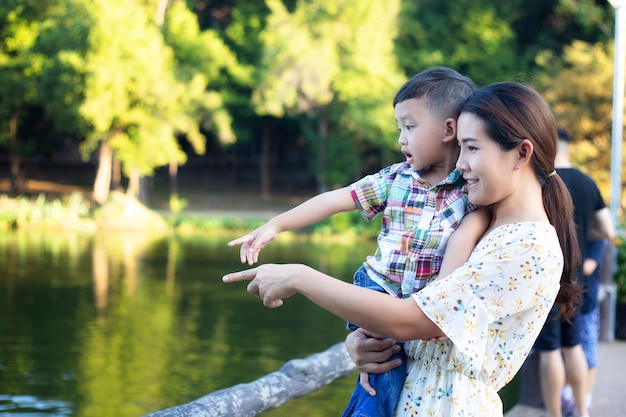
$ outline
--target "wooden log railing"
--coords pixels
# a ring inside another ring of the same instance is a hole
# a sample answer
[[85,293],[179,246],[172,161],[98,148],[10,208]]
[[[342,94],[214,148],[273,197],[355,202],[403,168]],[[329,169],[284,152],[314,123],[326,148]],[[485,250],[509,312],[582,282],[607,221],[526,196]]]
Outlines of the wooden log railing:
[[317,390],[337,379],[347,377],[353,374],[356,368],[345,348],[346,343],[342,342],[332,346],[323,352],[317,353],[303,359],[294,359],[287,362],[277,371],[262,377],[252,382],[241,384],[214,392],[189,403],[149,414],[143,417],[253,417],[265,411],[278,407],[291,399],[298,398]]

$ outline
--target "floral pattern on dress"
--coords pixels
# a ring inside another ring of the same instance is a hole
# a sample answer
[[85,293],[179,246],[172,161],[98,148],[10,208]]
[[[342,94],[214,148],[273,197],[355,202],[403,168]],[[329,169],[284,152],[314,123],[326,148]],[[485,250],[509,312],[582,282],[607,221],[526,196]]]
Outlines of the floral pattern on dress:
[[557,295],[563,264],[563,257],[555,230],[549,223],[526,222],[503,225],[493,230],[479,242],[466,263],[448,276],[436,279],[419,292],[412,296],[424,313],[440,327],[448,339],[440,342],[410,341],[403,344],[408,357],[407,375],[400,400],[395,411],[395,416],[482,417],[503,415],[502,404],[497,392],[512,379],[522,365],[544,323]]

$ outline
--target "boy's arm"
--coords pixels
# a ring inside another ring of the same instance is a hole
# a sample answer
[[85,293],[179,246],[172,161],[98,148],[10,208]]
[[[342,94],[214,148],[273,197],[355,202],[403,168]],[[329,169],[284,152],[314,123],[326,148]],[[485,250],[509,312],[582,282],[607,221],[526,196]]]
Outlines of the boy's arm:
[[451,235],[447,243],[445,252],[440,271],[439,276],[443,277],[448,275],[466,262],[475,246],[487,229],[491,220],[491,215],[488,207],[479,207],[467,215],[462,220],[460,225]]
[[274,217],[262,226],[244,236],[229,242],[229,246],[241,245],[240,254],[241,262],[251,265],[257,262],[259,253],[261,249],[275,239],[280,232],[298,229],[318,222],[338,213],[356,209],[356,204],[352,198],[350,188],[344,187],[317,195],[295,207]]

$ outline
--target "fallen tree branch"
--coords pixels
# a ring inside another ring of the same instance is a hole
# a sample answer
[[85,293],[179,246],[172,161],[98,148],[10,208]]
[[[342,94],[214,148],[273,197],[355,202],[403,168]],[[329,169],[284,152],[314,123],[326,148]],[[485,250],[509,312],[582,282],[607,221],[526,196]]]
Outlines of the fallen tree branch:
[[290,360],[277,371],[249,383],[241,384],[214,392],[189,403],[149,414],[143,417],[253,417],[263,412],[277,407],[292,399],[301,397],[319,389],[337,379],[350,376],[356,369],[345,348],[346,343],[342,342],[332,346],[325,351],[314,354],[306,358]]

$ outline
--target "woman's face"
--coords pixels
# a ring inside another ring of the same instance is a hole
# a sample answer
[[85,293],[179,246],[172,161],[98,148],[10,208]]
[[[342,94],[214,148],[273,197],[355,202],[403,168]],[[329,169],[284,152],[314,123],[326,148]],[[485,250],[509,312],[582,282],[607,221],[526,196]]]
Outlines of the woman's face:
[[511,195],[515,188],[515,182],[513,176],[517,153],[513,151],[505,151],[490,137],[485,133],[484,121],[472,113],[461,113],[458,120],[458,132],[457,136],[460,148],[460,153],[456,167],[461,171],[467,183],[468,197],[471,203],[479,205],[489,205],[501,202]]

